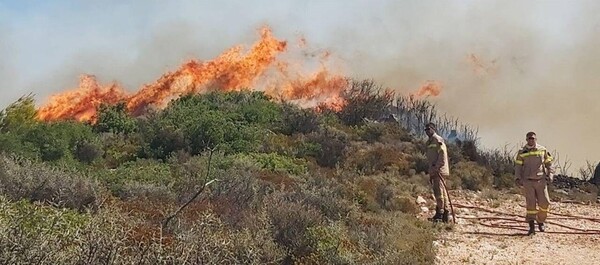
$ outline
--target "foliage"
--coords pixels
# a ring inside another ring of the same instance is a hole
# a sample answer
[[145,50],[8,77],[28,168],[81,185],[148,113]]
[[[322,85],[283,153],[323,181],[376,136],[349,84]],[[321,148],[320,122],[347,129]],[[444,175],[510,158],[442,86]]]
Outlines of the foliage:
[[491,187],[493,180],[493,176],[486,167],[481,166],[474,162],[460,162],[455,164],[451,172],[457,177],[452,177],[453,184],[454,183],[458,182],[462,188],[477,191],[481,190],[487,187]]
[[[343,96],[347,103],[339,112],[331,109],[303,109],[288,103],[278,104],[262,92],[240,91],[185,95],[172,101],[162,110],[151,110],[139,117],[130,117],[124,104],[100,106],[95,124],[85,124],[72,121],[43,122],[37,121],[33,99],[24,97],[0,114],[0,196],[0,263],[121,264],[432,264],[435,256],[432,242],[437,232],[431,226],[415,217],[420,210],[415,203],[415,196],[431,193],[422,127],[425,121],[435,120],[443,130],[460,129],[457,121],[439,116],[432,103],[414,99],[394,100],[392,94],[370,80],[350,82]],[[459,140],[448,143],[451,169],[449,187],[479,190],[513,187],[512,160],[506,152],[478,150],[475,130],[463,125]],[[161,224],[165,217],[190,199],[210,178],[216,180],[163,230]],[[210,149],[214,156],[209,177],[206,152]],[[41,221],[46,215],[56,226]]]
[[101,105],[98,110],[97,115],[97,121],[94,125],[94,129],[99,132],[121,133],[128,134],[134,132],[136,128],[136,122],[127,112],[126,102],[122,102],[115,105]]
[[0,112],[0,132],[4,133],[9,132],[20,132],[25,129],[37,123],[37,112],[35,108],[35,102],[32,94],[25,96],[20,98],[16,101],[8,106],[6,109]]
[[278,130],[283,134],[287,135],[291,135],[297,133],[307,134],[317,130],[319,126],[319,122],[317,114],[314,110],[308,109],[302,109],[294,105],[288,104],[284,104],[282,111],[282,117],[280,125]]

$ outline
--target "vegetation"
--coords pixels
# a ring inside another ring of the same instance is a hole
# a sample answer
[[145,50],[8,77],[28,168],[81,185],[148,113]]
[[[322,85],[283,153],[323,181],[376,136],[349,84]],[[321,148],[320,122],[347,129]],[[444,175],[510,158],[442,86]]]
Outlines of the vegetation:
[[[141,117],[130,117],[123,104],[99,107],[96,124],[88,124],[71,121],[41,122],[35,118],[34,102],[31,96],[21,98],[0,114],[0,263],[21,264],[185,264],[432,264],[435,256],[432,242],[440,229],[415,217],[420,210],[415,202],[415,197],[429,194],[425,145],[421,125],[430,120],[440,123],[443,134],[453,129],[460,131],[461,141],[449,143],[453,176],[449,181],[450,187],[477,190],[495,188],[512,188],[512,160],[506,152],[482,151],[477,148],[476,131],[451,119],[438,119],[433,104],[412,98],[394,99],[394,95],[384,91],[371,80],[351,82],[345,96],[349,104],[340,111],[301,109],[293,105],[275,103],[262,93],[249,91],[187,95],[173,101],[163,110],[151,112]],[[165,227],[160,224],[211,180],[215,180]],[[397,119],[383,122],[392,113]],[[211,155],[210,171],[208,150],[215,150]]]

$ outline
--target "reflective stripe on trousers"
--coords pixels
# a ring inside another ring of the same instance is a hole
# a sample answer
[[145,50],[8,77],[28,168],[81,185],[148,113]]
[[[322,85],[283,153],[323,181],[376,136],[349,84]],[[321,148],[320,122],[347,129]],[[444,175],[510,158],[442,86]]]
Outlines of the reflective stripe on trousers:
[[535,220],[541,223],[543,223],[547,217],[547,213],[549,208],[550,200],[548,194],[547,185],[545,179],[538,180],[525,180],[523,183],[524,193],[526,201],[526,221]]

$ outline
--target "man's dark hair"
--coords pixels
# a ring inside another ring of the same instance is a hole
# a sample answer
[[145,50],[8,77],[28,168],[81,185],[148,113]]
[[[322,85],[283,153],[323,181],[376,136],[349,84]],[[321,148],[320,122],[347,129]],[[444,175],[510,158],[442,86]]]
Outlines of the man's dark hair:
[[426,128],[430,128],[434,130],[438,130],[436,129],[436,125],[434,123],[430,122],[426,124],[425,127]]
[[531,131],[527,133],[526,136],[527,137],[537,136],[536,135],[536,133],[532,131]]

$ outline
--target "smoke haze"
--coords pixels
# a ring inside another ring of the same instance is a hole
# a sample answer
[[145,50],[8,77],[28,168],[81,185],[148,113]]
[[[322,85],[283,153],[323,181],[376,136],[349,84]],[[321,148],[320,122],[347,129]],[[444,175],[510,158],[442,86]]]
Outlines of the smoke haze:
[[563,162],[567,158],[573,162],[572,173],[589,160],[593,162],[600,160],[600,142],[595,135],[600,128],[600,123],[595,122],[600,114],[599,94],[600,44],[600,5],[593,1],[381,1],[374,4],[370,1],[226,1],[212,3],[208,1],[171,1],[167,7],[163,1],[141,1],[136,4],[105,0],[92,3],[65,1],[41,4],[34,1],[14,1],[20,3],[4,3],[0,1],[0,107],[4,107],[20,96],[33,92],[41,106],[50,95],[76,86],[81,73],[95,74],[102,83],[117,81],[130,91],[134,91],[189,59],[209,60],[236,44],[249,45],[257,39],[257,28],[269,24],[277,38],[292,41],[304,36],[312,49],[329,49],[351,77],[370,78],[403,94],[414,91],[429,79],[443,84],[442,94],[432,99],[441,111],[458,118],[460,122],[478,127],[482,145],[490,148],[515,147],[523,143],[526,131],[536,131],[541,144],[559,153]]

